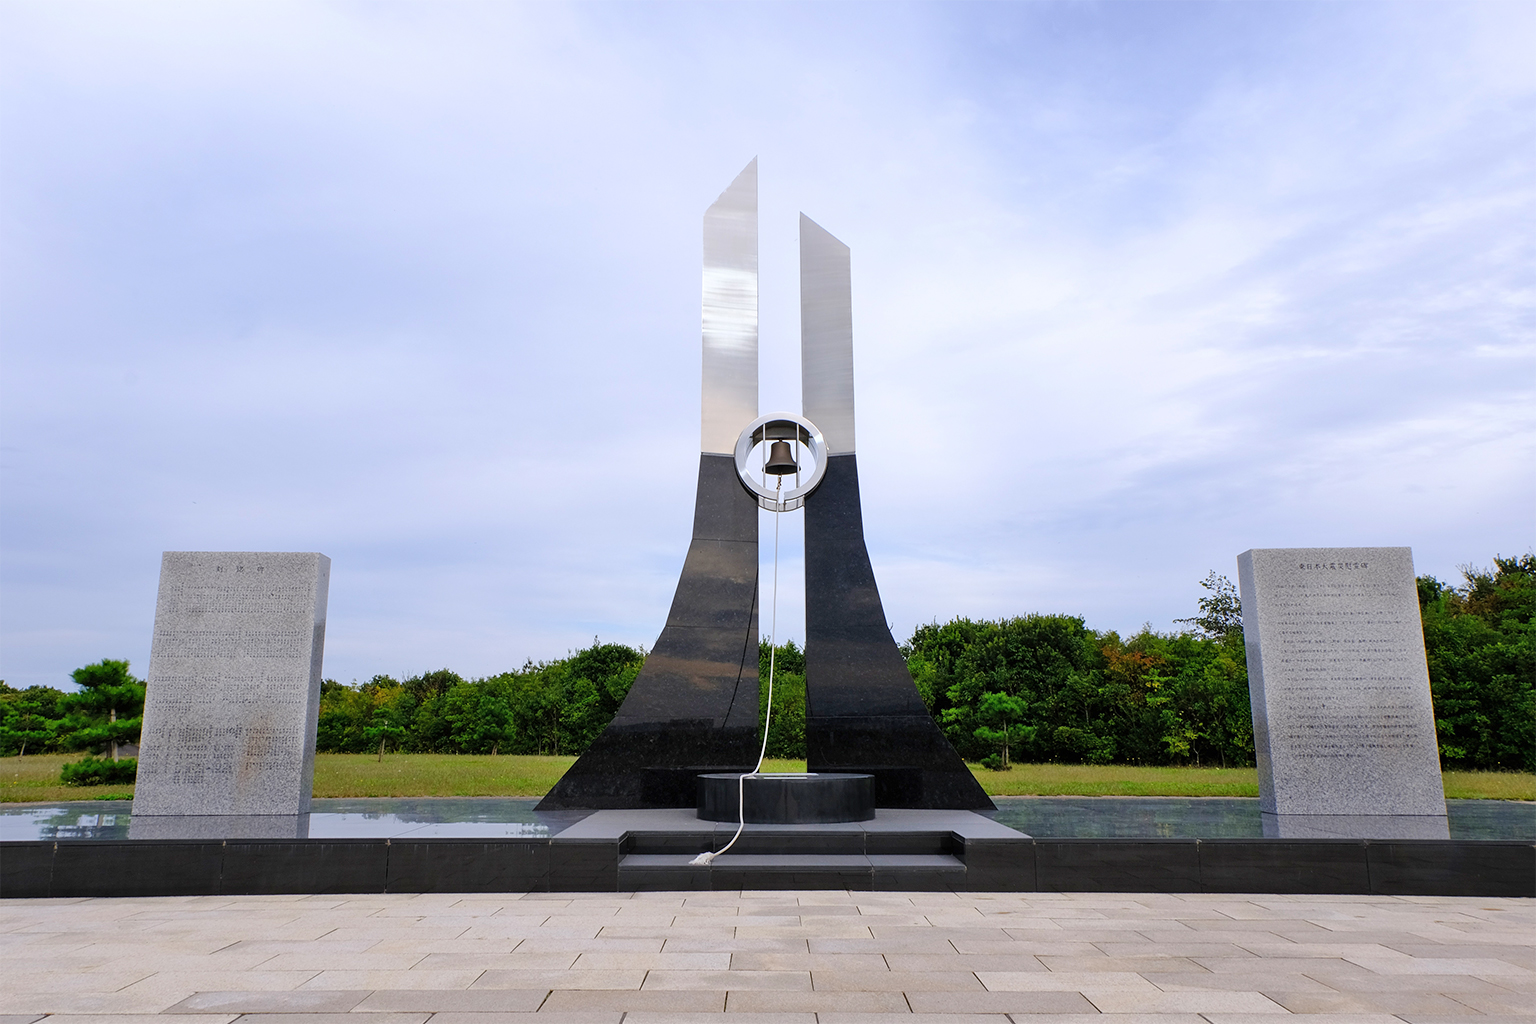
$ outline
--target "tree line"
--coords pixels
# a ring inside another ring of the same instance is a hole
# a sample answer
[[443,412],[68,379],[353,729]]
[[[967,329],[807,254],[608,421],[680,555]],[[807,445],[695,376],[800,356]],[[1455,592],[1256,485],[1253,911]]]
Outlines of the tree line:
[[[1213,572],[1206,578],[1197,613],[1166,634],[1146,628],[1129,637],[1090,628],[1076,615],[1034,615],[998,620],[959,619],[920,626],[901,647],[922,699],[965,759],[1001,769],[1014,762],[1252,766],[1254,745],[1240,604],[1231,581]],[[611,720],[644,662],[643,650],[596,642],[570,656],[479,679],[467,679],[445,668],[399,680],[381,675],[357,685],[323,682],[316,747],[322,752],[415,752],[474,754],[580,754]],[[1536,771],[1536,554],[1496,559],[1490,569],[1466,567],[1457,586],[1426,576],[1418,578],[1418,593],[1443,767]],[[105,754],[138,738],[145,689],[122,661],[106,660],[75,672],[76,694],[41,686],[18,691],[0,682],[0,754],[86,750]],[[774,697],[767,744],[769,757],[804,758],[805,666],[803,651],[791,643],[760,647],[760,704],[767,711],[769,657],[775,658]]]

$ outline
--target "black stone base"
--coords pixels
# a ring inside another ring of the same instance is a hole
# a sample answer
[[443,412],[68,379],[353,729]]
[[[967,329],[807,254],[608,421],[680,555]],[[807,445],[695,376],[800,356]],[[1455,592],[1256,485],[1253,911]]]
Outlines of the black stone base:
[[[808,769],[818,772],[868,773],[874,777],[876,807],[893,808],[991,810],[994,806],[973,775],[940,732],[931,716],[925,713],[906,716],[807,718],[806,729]],[[902,763],[892,764],[893,755],[899,755]]]
[[[866,774],[755,775],[744,778],[739,774],[701,774],[697,780],[698,818],[702,820],[762,824],[801,824],[869,821],[875,818],[875,792],[873,776]],[[738,796],[743,794],[744,798],[739,807]]]
[[671,725],[609,726],[537,807],[542,810],[693,807],[697,802],[697,777],[704,772],[752,772],[758,737],[756,729],[720,729],[708,724],[675,723]]
[[[1536,897],[1536,843],[1524,841],[1398,840],[1156,840],[991,838],[944,831],[869,832],[854,824],[742,835],[745,860],[721,857],[703,874],[685,863],[696,853],[717,847],[714,833],[624,833],[612,838],[483,840],[453,839],[417,840],[40,841],[0,843],[0,898],[55,898],[302,893],[633,891],[642,888],[887,888],[901,890],[1287,893]],[[670,855],[677,864],[655,862]]]

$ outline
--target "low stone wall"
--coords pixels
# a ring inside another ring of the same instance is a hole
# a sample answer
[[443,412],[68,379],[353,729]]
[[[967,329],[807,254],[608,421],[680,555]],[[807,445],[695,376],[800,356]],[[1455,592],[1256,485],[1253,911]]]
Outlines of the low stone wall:
[[[619,863],[632,847],[628,835],[617,841],[427,839],[75,841],[0,842],[0,898],[309,893],[620,891]],[[1200,840],[1030,839],[977,842],[956,838],[954,853],[966,866],[953,888],[963,891],[1231,892],[1536,897],[1536,842],[1429,840]],[[829,872],[824,884],[801,870],[794,888],[871,888],[841,872]],[[767,875],[749,887],[780,887]],[[733,887],[740,889],[741,871],[732,871]],[[928,884],[880,887],[928,889]]]

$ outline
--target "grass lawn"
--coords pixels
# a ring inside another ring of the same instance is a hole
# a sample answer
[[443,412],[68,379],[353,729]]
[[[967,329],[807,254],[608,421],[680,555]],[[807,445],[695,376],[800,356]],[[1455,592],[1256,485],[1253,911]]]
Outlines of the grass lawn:
[[[314,796],[318,797],[435,796],[539,796],[547,792],[576,758],[569,756],[475,756],[386,754],[381,762],[374,754],[317,754]],[[1016,765],[1003,773],[971,766],[989,795],[1258,796],[1257,775],[1253,768],[1163,768],[1075,765]],[[60,765],[81,755],[48,755],[0,758],[0,802],[42,802],[131,798],[133,786],[65,787],[58,782]],[[1447,772],[1443,775],[1446,797],[1536,800],[1536,775],[1524,773]],[[765,771],[805,771],[804,761],[767,761]]]

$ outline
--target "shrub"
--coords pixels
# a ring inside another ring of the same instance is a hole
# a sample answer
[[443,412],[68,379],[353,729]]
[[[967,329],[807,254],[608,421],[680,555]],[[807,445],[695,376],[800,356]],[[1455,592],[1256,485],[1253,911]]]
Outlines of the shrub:
[[136,780],[137,760],[128,758],[115,761],[87,755],[82,761],[63,764],[61,772],[61,780],[65,785],[84,786],[132,783]]

